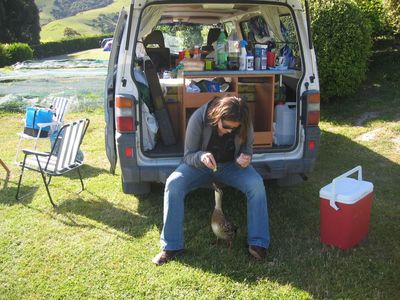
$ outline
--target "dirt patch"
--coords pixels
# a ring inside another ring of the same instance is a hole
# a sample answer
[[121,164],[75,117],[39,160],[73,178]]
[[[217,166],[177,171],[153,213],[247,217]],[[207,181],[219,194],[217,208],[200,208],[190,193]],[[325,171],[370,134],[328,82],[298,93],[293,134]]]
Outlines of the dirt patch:
[[377,128],[373,130],[365,133],[361,135],[358,137],[357,138],[358,141],[369,141],[373,140],[377,137],[381,135],[381,134],[384,129],[385,128]]
[[400,152],[400,137],[395,137],[397,138],[393,138],[391,141],[394,143],[395,148],[397,152]]
[[365,112],[356,120],[355,125],[356,126],[363,126],[366,122],[370,120],[375,119],[380,116],[378,112]]

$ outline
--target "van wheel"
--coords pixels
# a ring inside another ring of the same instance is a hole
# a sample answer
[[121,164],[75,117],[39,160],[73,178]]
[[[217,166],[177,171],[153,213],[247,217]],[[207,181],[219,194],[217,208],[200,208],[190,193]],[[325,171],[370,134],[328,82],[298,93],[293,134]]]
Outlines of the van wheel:
[[142,195],[147,194],[151,192],[151,186],[149,182],[143,182],[139,183],[135,182],[122,182],[122,184],[123,192],[127,194]]

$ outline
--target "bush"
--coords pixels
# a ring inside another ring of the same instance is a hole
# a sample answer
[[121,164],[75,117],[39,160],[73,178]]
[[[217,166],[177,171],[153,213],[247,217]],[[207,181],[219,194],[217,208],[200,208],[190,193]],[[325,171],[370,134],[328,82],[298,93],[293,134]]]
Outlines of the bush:
[[9,64],[9,57],[4,44],[0,44],[0,67],[3,67]]
[[387,12],[384,6],[383,1],[385,0],[355,0],[358,6],[363,12],[366,16],[370,22],[372,31],[372,36],[375,40],[378,37],[390,34],[390,28],[387,16]]
[[400,35],[400,0],[385,0],[385,7],[386,7],[390,25],[393,27],[394,32],[396,35]]
[[100,43],[102,39],[106,37],[110,37],[110,35],[97,35],[99,36],[85,37],[81,37],[75,38],[65,39],[58,41],[42,43],[40,45],[34,46],[34,56],[37,58],[42,58],[59,55],[67,54],[75,52],[80,51],[97,48],[100,47]]
[[9,64],[13,64],[17,62],[21,62],[27,60],[31,60],[33,57],[33,51],[28,44],[24,43],[14,43],[12,44],[7,44],[5,48],[5,50],[9,58]]
[[312,19],[312,23],[315,47],[317,55],[322,97],[325,101],[330,98],[344,96],[352,94],[359,86],[365,78],[367,67],[367,63],[370,53],[372,43],[371,32],[371,27],[368,20],[362,12],[354,3],[343,0],[338,0],[334,1],[325,1],[320,5],[316,2],[313,3],[312,10],[313,14]]

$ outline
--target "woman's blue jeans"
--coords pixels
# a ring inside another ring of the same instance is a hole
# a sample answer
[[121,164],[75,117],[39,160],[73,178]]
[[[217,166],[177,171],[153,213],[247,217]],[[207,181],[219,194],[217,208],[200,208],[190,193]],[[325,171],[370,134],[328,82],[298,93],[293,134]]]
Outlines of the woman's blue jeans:
[[219,163],[216,173],[206,167],[198,168],[182,163],[169,177],[166,182],[164,194],[164,212],[163,219],[164,223],[161,235],[161,247],[165,250],[179,250],[184,248],[184,203],[185,197],[190,191],[215,181],[234,187],[241,191],[246,195],[247,201],[247,214],[248,244],[268,248],[270,240],[268,218],[267,198],[264,184],[261,177],[250,164],[247,168],[242,168],[238,166],[233,162]]

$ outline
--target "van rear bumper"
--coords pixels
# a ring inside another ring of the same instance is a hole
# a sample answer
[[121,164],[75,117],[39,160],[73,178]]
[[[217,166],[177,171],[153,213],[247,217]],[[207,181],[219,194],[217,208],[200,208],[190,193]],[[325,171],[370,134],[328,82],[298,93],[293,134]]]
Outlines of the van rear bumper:
[[[297,174],[303,175],[312,171],[316,162],[320,139],[320,130],[318,126],[306,127],[306,139],[304,145],[304,153],[302,158],[289,160],[280,160],[261,162],[253,162],[253,166],[264,179],[278,179]],[[161,183],[165,183],[170,174],[175,170],[177,166],[170,165],[164,166],[160,164],[151,166],[138,166],[135,158],[133,157],[127,158],[122,155],[123,144],[121,140],[116,142],[119,155],[122,177],[122,183],[124,187],[124,191],[129,190],[125,188],[131,184],[135,185],[143,183],[147,184],[151,182]],[[310,141],[314,141],[314,147],[310,150],[309,145]],[[129,146],[134,146],[133,139],[129,139]]]

